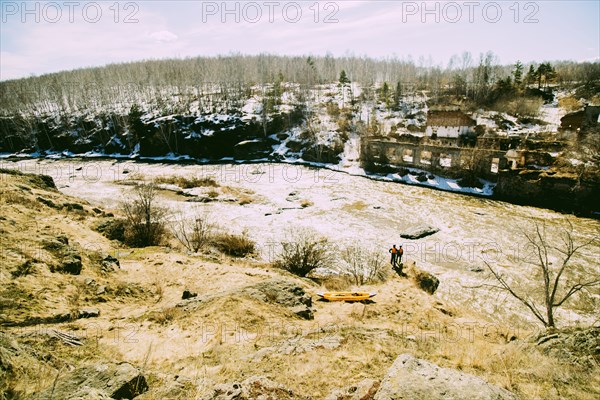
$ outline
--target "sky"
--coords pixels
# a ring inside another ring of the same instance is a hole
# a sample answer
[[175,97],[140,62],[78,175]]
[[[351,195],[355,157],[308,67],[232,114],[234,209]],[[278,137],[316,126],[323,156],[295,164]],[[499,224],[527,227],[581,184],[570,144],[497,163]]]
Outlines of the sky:
[[324,55],[328,53],[337,56],[352,55],[379,58],[393,57],[413,60],[418,63],[446,66],[451,56],[470,51],[476,59],[481,52],[493,51],[501,64],[511,64],[518,60],[525,62],[561,60],[592,61],[600,60],[600,0],[504,1],[391,1],[377,0],[361,1],[347,0],[325,1],[310,0],[202,1],[197,0],[179,1],[152,0],[140,1],[75,1],[12,1],[0,0],[0,80],[5,80],[79,68],[146,59],[179,58],[222,55],[233,53],[251,54]]

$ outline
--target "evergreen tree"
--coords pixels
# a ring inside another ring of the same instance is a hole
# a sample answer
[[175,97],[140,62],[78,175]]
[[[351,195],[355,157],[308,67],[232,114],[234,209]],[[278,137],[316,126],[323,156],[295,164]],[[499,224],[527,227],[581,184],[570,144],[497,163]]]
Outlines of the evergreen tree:
[[397,111],[400,107],[400,105],[402,93],[402,86],[400,81],[398,81],[396,85],[396,89],[394,93],[394,107]]
[[536,75],[538,82],[538,89],[541,89],[542,81],[547,87],[548,82],[553,81],[556,76],[556,72],[552,66],[548,61],[547,63],[543,63],[539,65],[537,70]]
[[384,83],[381,89],[381,101],[385,103],[385,107],[389,109],[391,105],[390,100],[390,90],[389,86],[387,82],[384,82]]
[[515,87],[519,87],[522,85],[523,71],[524,67],[522,63],[519,61],[517,61],[514,66],[514,70],[512,73],[514,79],[514,83]]
[[339,84],[338,85],[340,88],[342,96],[342,108],[345,107],[345,89],[351,82],[346,73],[343,69],[340,74],[339,80]]
[[528,72],[526,76],[526,80],[527,84],[531,84],[535,82],[537,82],[538,79],[537,72],[534,67],[533,65],[530,65]]
[[351,82],[347,76],[345,70],[342,70],[340,74],[339,81],[339,85],[343,87],[351,83]]
[[133,139],[133,142],[139,142],[140,139],[144,138],[147,132],[146,126],[141,119],[143,113],[137,104],[133,104],[130,109],[129,113],[127,117],[127,122],[130,134],[131,139]]

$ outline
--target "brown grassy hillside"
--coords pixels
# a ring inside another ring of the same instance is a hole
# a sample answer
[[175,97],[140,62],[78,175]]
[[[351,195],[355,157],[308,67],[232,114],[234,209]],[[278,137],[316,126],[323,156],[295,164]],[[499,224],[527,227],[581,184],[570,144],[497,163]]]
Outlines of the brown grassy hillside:
[[[143,399],[197,398],[211,393],[215,384],[243,380],[254,375],[266,377],[312,399],[322,399],[333,390],[369,378],[380,380],[398,355],[407,352],[445,366],[472,373],[512,391],[524,399],[594,399],[600,395],[597,355],[581,365],[555,352],[546,354],[530,337],[533,331],[507,326],[464,312],[459,305],[449,305],[419,289],[410,278],[414,265],[408,268],[409,278],[392,275],[386,282],[359,288],[378,293],[371,304],[318,302],[316,293],[334,285],[300,278],[253,259],[236,259],[214,252],[193,256],[171,246],[134,249],[108,239],[92,229],[111,214],[58,192],[49,178],[0,171],[0,225],[2,256],[0,277],[0,398],[23,398],[61,381],[66,373],[80,366],[103,361],[128,361],[142,370],[151,389]],[[283,281],[301,288],[312,298],[313,319],[302,319],[275,298],[277,294],[253,295],[256,285]],[[80,256],[81,272],[74,275],[63,269],[64,262]],[[81,345],[72,346],[52,335],[53,329],[80,339]],[[184,288],[198,294],[197,299],[181,304]],[[81,311],[94,307],[100,314],[94,318],[81,318]],[[120,267],[107,261],[109,255],[119,260]]]

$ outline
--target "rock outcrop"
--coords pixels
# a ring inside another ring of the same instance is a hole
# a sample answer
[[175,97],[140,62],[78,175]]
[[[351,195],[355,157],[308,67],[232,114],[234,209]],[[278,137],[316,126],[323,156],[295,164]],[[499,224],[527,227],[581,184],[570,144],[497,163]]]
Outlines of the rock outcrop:
[[407,399],[450,400],[517,400],[516,395],[502,388],[491,384],[476,376],[460,372],[456,370],[445,368],[421,359],[416,358],[408,354],[402,354],[395,361],[383,380],[374,400]]
[[121,363],[117,364],[109,363],[80,367],[64,376],[60,376],[55,385],[47,388],[40,393],[34,395],[32,399],[48,400],[53,399],[71,400],[80,399],[132,399],[149,389],[145,378],[138,369],[127,363]]
[[266,303],[279,305],[287,308],[300,318],[307,319],[313,319],[312,300],[310,296],[299,286],[293,282],[282,280],[271,280],[263,282],[237,290],[222,292],[202,297],[193,297],[182,301],[176,305],[188,311],[193,311],[199,307],[201,303],[217,298],[238,295],[247,296]]
[[542,352],[565,361],[565,362],[578,364],[586,368],[592,368],[600,364],[600,327],[593,327],[585,329],[573,329],[558,331],[540,336],[537,340],[537,344]]
[[258,300],[273,304],[277,304],[289,308],[298,316],[305,319],[314,319],[312,308],[312,298],[299,286],[293,282],[278,280],[273,280],[262,282],[244,289],[242,292]]

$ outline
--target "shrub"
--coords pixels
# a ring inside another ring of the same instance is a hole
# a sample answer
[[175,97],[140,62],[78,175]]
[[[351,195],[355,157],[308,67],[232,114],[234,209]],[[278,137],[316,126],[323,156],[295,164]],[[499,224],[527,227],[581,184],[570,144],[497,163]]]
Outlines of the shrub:
[[126,220],[122,219],[111,219],[113,218],[103,221],[102,221],[95,226],[95,230],[101,233],[106,237],[111,240],[117,240],[125,243],[125,232]]
[[326,105],[327,114],[333,118],[336,119],[340,116],[340,109],[337,103],[331,102],[327,102]]
[[11,271],[11,275],[14,279],[15,278],[28,275],[34,272],[34,266],[32,260],[26,260],[25,262],[17,266],[15,270]]
[[381,282],[386,280],[388,275],[388,270],[384,255],[380,251],[374,250],[370,251],[356,245],[352,245],[345,248],[342,252],[341,257],[345,264],[345,269],[353,278],[356,285],[366,284],[376,282]]
[[207,213],[202,214],[197,211],[195,211],[192,216],[187,218],[183,215],[182,215],[174,222],[173,233],[176,239],[188,250],[196,253],[204,249],[210,243],[213,238],[215,226],[210,217]]
[[315,233],[307,230],[299,230],[297,231],[289,231],[287,241],[281,242],[281,251],[278,257],[275,261],[275,266],[279,267],[299,276],[305,277],[311,271],[316,268],[323,267],[329,267],[332,263],[332,254],[328,240],[319,236]]
[[121,207],[126,219],[124,237],[125,235],[125,243],[132,246],[140,247],[156,245],[160,244],[166,233],[166,223],[167,209],[156,205],[156,197],[157,193],[155,184],[141,184],[134,187],[134,193],[132,197],[128,198],[123,202]]
[[572,112],[578,110],[582,108],[582,106],[579,100],[572,96],[566,96],[559,99],[559,106],[563,108],[568,112]]
[[220,251],[228,255],[235,257],[244,257],[253,254],[256,249],[256,243],[247,237],[247,233],[245,232],[240,235],[238,234],[224,233],[216,235],[213,240],[213,245]]
[[543,105],[544,101],[541,97],[519,97],[512,99],[506,99],[500,100],[494,104],[493,109],[502,112],[513,115],[517,115],[527,117],[537,117],[541,106]]

